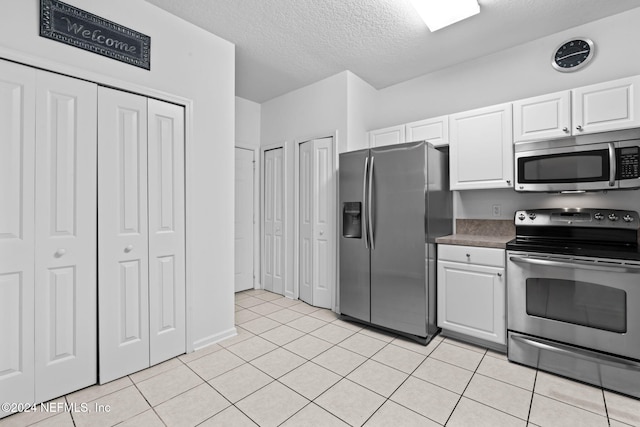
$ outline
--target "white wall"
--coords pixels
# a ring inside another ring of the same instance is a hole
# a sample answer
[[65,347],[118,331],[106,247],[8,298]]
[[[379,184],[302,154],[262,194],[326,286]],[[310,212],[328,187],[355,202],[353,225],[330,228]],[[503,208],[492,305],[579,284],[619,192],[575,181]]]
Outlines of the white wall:
[[[630,47],[634,40],[640,39],[640,7],[627,12],[596,21],[474,60],[429,74],[380,90],[373,125],[374,129],[500,103],[623,77],[640,74],[640,55],[634,54]],[[596,55],[591,63],[583,69],[573,73],[560,73],[550,66],[553,51],[562,42],[575,36],[590,37],[596,44]]]
[[261,109],[261,105],[255,102],[236,96],[235,99],[235,139],[236,145],[248,148],[259,148],[260,144]]
[[[640,40],[640,7],[627,12],[596,21],[481,58],[458,65],[380,90],[377,95],[377,106],[370,130],[374,129],[500,103],[610,80],[640,74],[640,55],[629,50],[630,40]],[[499,204],[502,208],[501,219],[512,219],[516,210],[529,208],[572,207],[615,207],[640,211],[640,195],[636,192],[622,191],[618,192],[587,194],[579,196],[521,193],[506,189],[502,190],[480,190],[456,192],[454,199],[455,213],[457,218],[492,218],[492,205]],[[562,42],[576,36],[591,38],[596,44],[596,55],[590,65],[574,73],[561,73],[553,69],[550,64],[553,51]]]
[[188,308],[190,344],[199,347],[235,333],[233,301],[233,230],[234,118],[235,54],[233,45],[141,0],[113,0],[108,2],[93,0],[66,0],[71,4],[97,15],[151,36],[151,71],[145,70],[47,39],[39,37],[39,0],[2,0],[3,12],[0,16],[0,57],[148,95],[160,96],[165,93],[192,100],[192,121],[187,129],[186,161],[187,165],[187,261],[190,304]]
[[373,128],[373,122],[377,96],[377,90],[353,73],[348,72],[347,77],[347,123],[348,131],[346,145],[345,149],[341,151],[352,151],[369,147],[367,132]]
[[286,143],[287,149],[285,164],[285,190],[287,203],[285,215],[286,221],[285,294],[294,296],[294,258],[294,236],[295,208],[294,185],[295,165],[294,160],[295,144],[316,138],[336,135],[335,147],[339,150],[346,148],[347,122],[347,84],[349,72],[343,72],[323,80],[273,99],[262,104],[261,127],[261,145],[266,146],[279,143]]

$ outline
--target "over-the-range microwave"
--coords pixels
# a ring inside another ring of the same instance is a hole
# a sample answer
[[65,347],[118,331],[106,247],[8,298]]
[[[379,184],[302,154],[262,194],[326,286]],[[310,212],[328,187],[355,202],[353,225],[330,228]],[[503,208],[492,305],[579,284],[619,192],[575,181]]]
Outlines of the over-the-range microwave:
[[[640,188],[640,138],[610,141],[617,134],[613,133],[604,137],[593,136],[589,138],[570,138],[565,140],[543,141],[534,143],[516,144],[515,151],[515,190],[522,192],[566,192],[599,191]],[[629,132],[621,134],[628,137]],[[609,141],[601,142],[602,138]]]

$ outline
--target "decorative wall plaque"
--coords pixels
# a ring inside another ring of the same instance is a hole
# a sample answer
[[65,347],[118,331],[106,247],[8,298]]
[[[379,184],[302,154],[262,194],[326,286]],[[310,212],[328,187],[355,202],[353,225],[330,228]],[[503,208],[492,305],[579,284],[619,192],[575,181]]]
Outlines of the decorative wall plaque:
[[40,36],[48,38],[123,62],[139,67],[150,70],[150,37],[57,0],[41,0],[40,21]]

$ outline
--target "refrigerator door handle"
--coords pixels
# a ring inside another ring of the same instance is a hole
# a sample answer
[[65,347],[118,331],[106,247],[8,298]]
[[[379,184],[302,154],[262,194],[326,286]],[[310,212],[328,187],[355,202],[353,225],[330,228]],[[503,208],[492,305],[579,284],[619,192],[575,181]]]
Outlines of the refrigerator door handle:
[[368,205],[367,203],[368,211],[368,218],[369,234],[371,249],[374,250],[375,248],[375,242],[373,226],[373,221],[372,208],[373,202],[372,195],[373,183],[374,161],[373,155],[371,158],[371,162],[369,170],[368,195]]
[[368,249],[368,241],[366,213],[366,201],[367,179],[367,173],[369,157],[365,158],[364,168],[363,181],[362,186],[363,190],[362,199],[362,232],[364,239],[365,248]]

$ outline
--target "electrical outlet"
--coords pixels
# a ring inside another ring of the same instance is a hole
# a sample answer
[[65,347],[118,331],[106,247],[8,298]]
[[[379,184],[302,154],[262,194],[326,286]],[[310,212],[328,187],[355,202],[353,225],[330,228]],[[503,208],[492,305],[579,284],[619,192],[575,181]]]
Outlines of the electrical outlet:
[[492,205],[492,213],[493,217],[500,217],[501,215],[501,205],[497,204],[496,205]]

